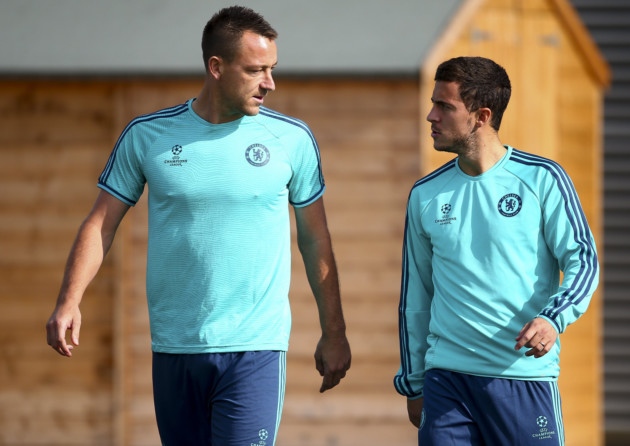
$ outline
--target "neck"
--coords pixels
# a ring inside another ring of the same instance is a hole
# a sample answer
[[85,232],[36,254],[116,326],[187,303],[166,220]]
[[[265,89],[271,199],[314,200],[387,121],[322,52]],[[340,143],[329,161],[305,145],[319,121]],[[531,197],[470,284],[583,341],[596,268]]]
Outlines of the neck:
[[197,97],[192,104],[192,107],[196,114],[205,120],[213,124],[220,124],[236,120],[243,116],[242,114],[226,115],[220,105],[220,95],[215,89],[214,93],[206,82]]
[[460,154],[458,158],[458,164],[462,171],[468,175],[473,176],[478,176],[491,169],[505,154],[507,149],[505,148],[498,139],[488,142],[483,142],[471,150],[464,154]]

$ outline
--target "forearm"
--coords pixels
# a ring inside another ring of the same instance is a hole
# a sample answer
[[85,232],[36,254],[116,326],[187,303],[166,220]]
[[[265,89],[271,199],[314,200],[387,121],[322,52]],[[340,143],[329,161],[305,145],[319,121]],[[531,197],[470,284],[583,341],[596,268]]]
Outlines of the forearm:
[[322,335],[318,343],[314,356],[317,370],[323,378],[320,393],[336,386],[345,375],[351,364],[351,353],[349,344],[345,333],[346,329],[341,304],[338,275],[329,232],[327,228],[325,213],[322,198],[305,208],[296,208],[297,237],[298,245],[304,261],[307,277],[317,304]]
[[329,237],[325,239],[309,241],[305,240],[299,241],[299,246],[304,262],[308,280],[317,304],[320,324],[323,336],[345,336],[345,323],[341,303],[337,268]]
[[78,305],[89,283],[94,279],[113,240],[113,234],[102,234],[100,227],[96,224],[92,223],[88,217],[82,224],[79,230],[70,252],[66,265],[63,279],[57,302],[57,306],[64,305]]
[[[92,210],[82,224],[69,254],[60,291],[57,300],[56,306],[46,325],[47,337],[48,344],[56,351],[63,356],[71,357],[73,348],[79,344],[79,335],[81,323],[81,317],[79,306],[86,288],[96,275],[111,245],[118,226],[129,207],[106,192],[100,192]],[[71,330],[72,345],[66,342],[66,330]]]

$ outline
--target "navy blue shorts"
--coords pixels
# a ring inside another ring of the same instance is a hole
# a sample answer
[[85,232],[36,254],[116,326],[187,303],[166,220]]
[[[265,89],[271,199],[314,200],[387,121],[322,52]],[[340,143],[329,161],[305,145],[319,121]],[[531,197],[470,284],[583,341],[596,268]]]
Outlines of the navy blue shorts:
[[561,406],[557,383],[546,381],[529,381],[481,377],[435,369],[426,372],[424,387],[424,398],[422,418],[419,434],[419,443],[423,446],[461,446],[465,445],[502,446],[555,446],[564,445],[564,429],[562,419]]
[[153,381],[154,399],[157,423],[162,444],[168,446],[209,446],[274,445],[283,407],[286,376],[286,353],[277,351],[255,351],[253,352],[194,354],[177,354],[153,353]]

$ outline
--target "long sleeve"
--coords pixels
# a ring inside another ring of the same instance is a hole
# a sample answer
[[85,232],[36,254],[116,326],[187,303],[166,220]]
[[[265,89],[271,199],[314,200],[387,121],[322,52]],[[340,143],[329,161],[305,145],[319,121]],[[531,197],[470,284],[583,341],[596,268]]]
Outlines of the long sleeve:
[[559,290],[550,297],[548,304],[539,315],[551,321],[556,327],[559,333],[563,333],[570,324],[574,322],[586,311],[593,293],[598,285],[599,269],[597,254],[593,237],[580,204],[578,196],[570,179],[564,170],[557,164],[548,170],[550,174],[548,189],[543,206],[544,234],[547,245],[556,258],[563,275]]
[[401,364],[399,370],[394,379],[394,384],[397,392],[410,398],[422,397],[425,369],[425,355],[428,348],[427,339],[429,331],[431,301],[433,296],[432,269],[431,263],[432,257],[432,250],[429,239],[421,232],[420,211],[416,206],[417,202],[412,191],[408,204],[403,245],[403,251],[400,302],[399,307],[399,331]]

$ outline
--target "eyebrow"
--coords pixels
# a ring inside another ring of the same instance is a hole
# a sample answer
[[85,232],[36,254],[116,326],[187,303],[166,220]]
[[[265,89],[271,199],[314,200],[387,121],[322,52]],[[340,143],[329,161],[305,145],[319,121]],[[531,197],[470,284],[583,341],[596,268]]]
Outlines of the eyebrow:
[[265,64],[259,64],[253,63],[255,64],[246,65],[247,68],[252,69],[265,69],[269,68],[273,69],[274,68],[278,65],[278,62],[276,62],[271,65]]
[[437,100],[432,97],[431,98],[431,102],[434,104],[444,106],[455,107],[449,102],[441,100]]

